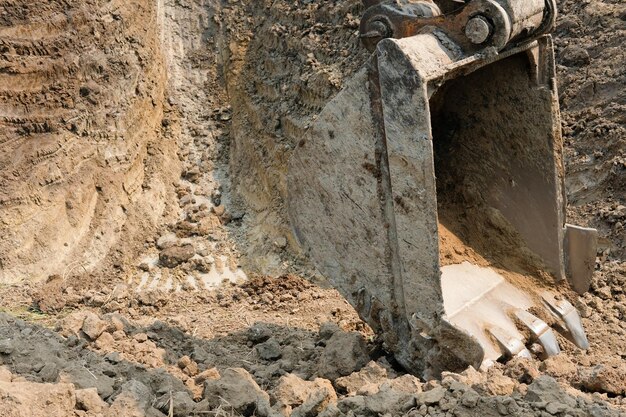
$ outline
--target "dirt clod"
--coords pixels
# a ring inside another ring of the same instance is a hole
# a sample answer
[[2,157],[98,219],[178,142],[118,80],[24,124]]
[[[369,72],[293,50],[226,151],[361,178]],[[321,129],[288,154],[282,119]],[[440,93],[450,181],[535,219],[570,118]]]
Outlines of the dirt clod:
[[626,365],[622,364],[615,366],[599,365],[592,368],[584,369],[580,370],[581,385],[586,390],[594,392],[601,392],[613,395],[626,395]]
[[248,372],[240,368],[231,368],[223,371],[220,378],[216,380],[210,379],[205,381],[203,396],[208,402],[210,406],[215,408],[220,407],[234,411],[244,416],[251,416],[255,413],[259,415],[269,409],[269,395],[260,389],[260,388]]
[[326,343],[326,346],[320,357],[317,368],[317,374],[324,378],[334,380],[342,376],[347,376],[354,372],[359,370],[370,361],[369,355],[366,344],[361,334],[354,332],[347,333],[343,332],[335,332]]
[[168,268],[174,268],[179,265],[189,260],[195,255],[195,250],[192,244],[187,244],[180,246],[171,246],[161,251],[159,257],[160,263],[164,266]]

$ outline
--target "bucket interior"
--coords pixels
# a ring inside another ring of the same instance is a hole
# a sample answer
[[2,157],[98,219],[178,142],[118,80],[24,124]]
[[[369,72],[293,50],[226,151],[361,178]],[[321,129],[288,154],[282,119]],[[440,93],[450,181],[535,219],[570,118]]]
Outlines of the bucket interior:
[[562,270],[561,231],[563,226],[562,199],[556,160],[560,160],[555,143],[558,138],[558,113],[549,88],[539,85],[533,80],[535,71],[526,53],[521,53],[481,68],[470,74],[447,81],[430,99],[430,107],[436,179],[439,231],[440,261],[442,266],[458,264],[466,262],[481,266],[491,266],[506,271],[546,279],[545,270],[557,278]]

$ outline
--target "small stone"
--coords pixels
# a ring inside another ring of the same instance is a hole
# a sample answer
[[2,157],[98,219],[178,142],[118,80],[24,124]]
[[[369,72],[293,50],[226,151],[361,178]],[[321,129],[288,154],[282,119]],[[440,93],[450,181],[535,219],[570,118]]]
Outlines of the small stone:
[[203,396],[213,408],[221,407],[226,410],[231,410],[245,416],[251,416],[258,410],[265,410],[269,409],[269,396],[261,389],[248,372],[241,368],[230,368],[223,371],[221,378],[217,380],[206,380],[204,389]]
[[274,245],[278,248],[280,249],[284,249],[287,245],[287,239],[283,237],[279,237],[274,241]]
[[4,340],[0,340],[0,354],[7,355],[13,354],[14,348],[15,350],[14,345],[12,341],[8,339],[2,339]]
[[461,404],[466,407],[468,408],[472,408],[476,407],[480,398],[479,394],[475,391],[472,389],[467,389],[469,390],[465,391],[461,397]]
[[318,416],[328,405],[337,401],[337,396],[330,381],[323,379],[317,378],[311,383],[313,384],[309,389],[309,393],[304,402],[298,407],[293,410],[292,417],[305,417]]
[[98,349],[103,350],[112,350],[115,343],[115,339],[114,338],[111,334],[107,332],[103,332],[98,338],[95,342],[95,345]]
[[217,369],[215,368],[211,368],[202,372],[195,376],[194,381],[198,384],[202,384],[204,381],[209,380],[215,380],[220,379],[220,375]]
[[189,394],[183,391],[179,391],[177,392],[164,394],[156,400],[155,407],[164,413],[169,415],[170,406],[171,408],[173,417],[186,417],[192,415],[196,406],[195,403]]
[[187,375],[191,377],[192,377],[198,374],[199,370],[198,366],[196,362],[192,361],[188,366],[183,369],[183,372]]
[[368,363],[370,359],[366,344],[362,336],[356,332],[347,333],[339,331],[334,333],[327,343],[319,359],[317,370],[318,375],[327,379],[334,380],[342,376],[347,376],[354,372],[359,370]]
[[577,366],[565,355],[559,355],[548,358],[540,365],[540,370],[551,376],[556,377],[561,377],[568,378],[574,376],[577,372]]
[[564,404],[556,402],[551,402],[546,405],[545,410],[552,415],[556,415],[562,413],[563,413],[569,410],[569,407],[568,407]]
[[518,384],[515,380],[507,376],[499,374],[492,374],[487,377],[483,382],[473,385],[473,388],[479,392],[491,395],[511,395]]
[[325,340],[327,340],[331,338],[336,332],[340,330],[339,326],[335,323],[331,322],[325,322],[320,326],[319,335],[320,339]]
[[130,380],[122,385],[120,390],[121,392],[115,397],[115,401],[111,405],[109,412],[111,416],[116,414],[121,416],[125,415],[129,407],[136,407],[141,411],[149,409],[154,400],[154,397],[150,389],[142,383],[136,380]]
[[261,359],[266,360],[274,360],[278,359],[282,356],[281,351],[280,345],[276,339],[271,338],[265,342],[256,345],[256,349],[258,354]]
[[49,362],[44,365],[41,369],[38,374],[42,381],[49,383],[53,383],[57,381],[59,375],[59,371],[58,367],[55,363]]
[[283,409],[289,410],[296,408],[291,416],[297,416],[318,415],[328,404],[336,402],[337,397],[330,381],[318,378],[313,381],[305,381],[293,374],[289,374],[280,378],[278,385],[272,392],[272,399],[281,405]]
[[429,405],[438,404],[444,397],[446,393],[446,389],[442,387],[436,387],[431,390],[416,394],[416,400],[418,405],[424,404]]
[[527,392],[524,398],[527,401],[535,403],[542,402],[548,403],[551,402],[563,403],[572,408],[576,407],[576,399],[567,394],[552,377],[542,375],[534,380],[528,387]]
[[267,341],[271,337],[271,333],[270,329],[266,326],[262,324],[256,324],[248,329],[247,334],[248,339],[254,344],[256,344]]
[[101,319],[95,313],[89,312],[86,316],[84,320],[81,328],[84,333],[92,340],[96,340],[106,329],[108,327],[107,322]]
[[99,396],[96,388],[87,388],[85,389],[79,389],[75,391],[76,399],[76,406],[78,410],[86,411],[92,413],[99,413],[106,409],[108,406]]
[[134,340],[140,343],[146,342],[148,339],[148,337],[146,333],[138,333],[133,336],[133,338]]
[[161,249],[165,249],[174,246],[177,242],[178,244],[178,239],[174,233],[169,233],[159,237],[156,244],[157,248]]
[[619,366],[613,367],[606,365],[599,365],[592,368],[581,368],[579,372],[581,380],[581,384],[586,390],[594,392],[601,392],[613,395],[626,395],[626,364],[620,364]]
[[225,211],[225,207],[223,205],[219,205],[217,206],[212,208],[212,212],[217,216],[220,217],[224,215]]
[[0,382],[11,382],[13,377],[13,375],[10,370],[6,367],[2,366],[1,368],[0,366]]
[[192,361],[190,357],[185,355],[178,360],[177,364],[180,369],[184,369],[191,364]]
[[590,59],[589,54],[586,49],[579,46],[571,45],[563,49],[560,55],[560,63],[568,67],[578,67],[587,65],[590,63]]
[[504,372],[505,375],[514,379],[521,383],[528,384],[540,375],[540,373],[534,361],[526,358],[517,357],[507,362]]
[[122,361],[122,360],[121,356],[119,352],[111,352],[104,356],[105,360],[106,360],[111,363],[116,364]]
[[347,376],[339,378],[335,381],[335,384],[340,391],[344,392],[348,395],[361,394],[373,394],[378,391],[378,387],[387,378],[387,370],[374,361],[371,361],[362,369]]

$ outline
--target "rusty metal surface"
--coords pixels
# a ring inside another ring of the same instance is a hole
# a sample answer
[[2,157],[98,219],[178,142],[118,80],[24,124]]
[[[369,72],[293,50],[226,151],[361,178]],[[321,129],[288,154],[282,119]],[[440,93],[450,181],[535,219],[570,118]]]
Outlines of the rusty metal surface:
[[[427,31],[440,30],[468,53],[473,53],[491,46],[501,51],[512,41],[517,44],[535,39],[548,32],[554,27],[556,16],[555,0],[472,0],[461,6],[457,2],[453,8],[445,1],[409,1],[388,0],[365,2],[366,10],[361,21],[360,31],[364,45],[372,52],[379,41],[385,38],[405,38]],[[476,33],[470,28],[477,17],[488,23],[489,32],[479,41],[467,36]]]

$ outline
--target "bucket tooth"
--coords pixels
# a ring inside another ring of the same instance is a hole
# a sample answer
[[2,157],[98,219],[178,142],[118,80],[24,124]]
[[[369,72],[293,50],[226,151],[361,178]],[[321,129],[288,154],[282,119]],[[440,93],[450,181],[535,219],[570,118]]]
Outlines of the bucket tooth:
[[542,293],[542,298],[548,309],[555,317],[562,321],[565,328],[564,336],[578,347],[581,349],[585,350],[589,348],[589,343],[579,314],[575,307],[568,301],[564,299],[557,299],[552,293]]
[[498,327],[492,327],[487,330],[493,337],[504,352],[504,355],[513,358],[513,357],[532,358],[532,357],[522,340],[510,335],[505,331]]
[[560,352],[560,348],[553,330],[542,320],[527,311],[521,309],[516,311],[515,315],[539,342],[543,348],[547,357],[558,355]]

